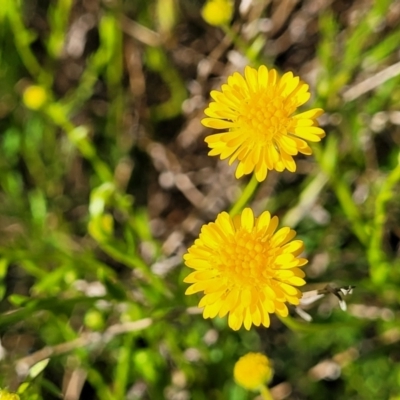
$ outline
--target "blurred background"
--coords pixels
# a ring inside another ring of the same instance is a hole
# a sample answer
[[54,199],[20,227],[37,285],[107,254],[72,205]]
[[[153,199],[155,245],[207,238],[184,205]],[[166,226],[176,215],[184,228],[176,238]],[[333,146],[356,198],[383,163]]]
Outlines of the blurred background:
[[[0,14],[0,387],[19,392],[21,399],[96,399],[241,400],[257,398],[235,384],[231,373],[237,358],[250,351],[262,351],[273,361],[275,372],[270,388],[274,399],[400,399],[399,252],[400,230],[399,150],[400,140],[400,1],[334,0],[236,0],[229,27],[210,26],[201,16],[203,0],[2,0]],[[280,217],[281,223],[295,228],[306,247],[308,283],[324,287],[325,282],[356,286],[352,295],[346,296],[347,311],[340,310],[336,296],[328,295],[306,309],[314,321],[306,322],[294,313],[282,322],[273,316],[271,327],[232,332],[224,319],[204,320],[196,307],[199,297],[183,295],[187,286],[181,281],[189,272],[181,258],[197,236],[203,224],[214,220],[219,211],[229,210],[241,194],[249,178],[234,179],[234,167],[208,156],[204,137],[212,132],[200,124],[212,89],[218,89],[231,73],[262,64],[296,74],[309,84],[313,96],[306,108],[321,107],[327,112],[319,119],[328,136],[314,148],[314,157],[297,157],[297,173],[270,173],[249,203],[257,215],[266,209]]]

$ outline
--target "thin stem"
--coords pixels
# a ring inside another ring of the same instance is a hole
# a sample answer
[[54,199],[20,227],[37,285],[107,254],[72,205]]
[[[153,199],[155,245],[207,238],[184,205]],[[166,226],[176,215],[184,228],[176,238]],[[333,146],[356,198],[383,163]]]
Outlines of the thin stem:
[[348,219],[354,233],[363,245],[367,246],[369,239],[368,235],[366,231],[360,210],[354,202],[349,186],[343,179],[338,170],[337,166],[339,165],[338,152],[338,147],[336,139],[330,138],[327,142],[325,150],[321,149],[318,145],[313,147],[313,152],[317,161],[320,166],[322,171],[329,177],[330,183],[335,193],[344,213]]
[[343,210],[344,211],[352,226],[354,232],[362,244],[366,245],[368,241],[368,236],[365,230],[365,227],[362,221],[360,210],[354,202],[352,195],[348,186],[344,181],[339,178],[335,176],[331,176],[331,180],[332,186],[335,192]]
[[260,389],[260,392],[264,400],[273,400],[273,398],[268,387],[264,385],[262,385]]
[[38,82],[47,87],[51,85],[52,79],[51,75],[44,69],[42,67],[31,48],[30,45],[35,39],[35,34],[27,29],[24,24],[22,18],[22,12],[18,1],[12,0],[8,0],[8,3],[6,0],[5,8],[8,13],[8,18],[10,22],[10,26],[15,37],[13,37],[16,49],[25,67],[29,72],[32,77],[36,78]]
[[370,266],[372,279],[376,282],[384,282],[388,271],[385,267],[387,259],[382,247],[382,243],[384,232],[384,227],[386,220],[386,205],[393,198],[392,191],[395,184],[400,181],[400,153],[399,153],[397,166],[392,170],[383,183],[376,198],[374,217],[372,225],[371,234],[368,252],[368,259]]
[[92,165],[94,170],[102,182],[113,182],[113,174],[108,165],[98,157],[96,150],[87,135],[86,129],[83,127],[77,127],[69,120],[64,109],[60,104],[54,103],[49,106],[44,110],[53,123],[63,129],[66,133],[70,142],[74,144],[80,152]]
[[142,272],[143,276],[147,279],[157,293],[162,293],[163,295],[170,296],[170,293],[166,287],[161,277],[153,273],[147,264],[139,257],[131,254],[127,254],[122,251],[119,247],[116,242],[109,244],[96,240],[103,251],[119,262],[132,269],[138,269]]
[[241,51],[243,55],[247,56],[248,50],[249,50],[249,46],[241,39],[237,32],[232,29],[231,26],[227,25],[222,25],[221,28],[224,32],[231,40],[237,48]]
[[259,183],[253,173],[252,177],[238,199],[237,200],[231,209],[229,213],[231,217],[232,217],[238,214],[244,208],[246,204],[253,195],[254,195]]

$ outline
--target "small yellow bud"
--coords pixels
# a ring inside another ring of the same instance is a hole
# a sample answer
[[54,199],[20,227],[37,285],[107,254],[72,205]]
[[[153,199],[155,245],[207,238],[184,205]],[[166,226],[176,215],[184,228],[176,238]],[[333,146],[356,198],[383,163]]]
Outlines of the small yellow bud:
[[45,103],[47,99],[47,94],[45,90],[45,89],[40,86],[35,85],[31,85],[33,86],[30,86],[24,91],[23,96],[23,101],[26,106],[27,107],[33,110],[37,110],[41,108]]
[[233,12],[233,1],[229,0],[208,0],[202,9],[201,13],[204,20],[209,24],[215,26],[221,26],[229,24],[231,20]]
[[256,390],[269,382],[273,375],[273,370],[269,359],[264,355],[260,353],[248,353],[239,359],[235,364],[233,374],[237,384],[248,390]]
[[6,390],[4,390],[0,389],[0,400],[18,400],[20,399],[18,395],[13,393],[11,393]]

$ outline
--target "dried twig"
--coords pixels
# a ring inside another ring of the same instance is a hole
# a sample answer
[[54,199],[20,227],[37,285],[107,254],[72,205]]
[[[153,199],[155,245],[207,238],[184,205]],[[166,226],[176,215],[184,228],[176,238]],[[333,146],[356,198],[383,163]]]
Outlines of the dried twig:
[[78,338],[71,341],[52,346],[47,346],[15,362],[15,370],[18,376],[21,380],[27,376],[32,366],[43,360],[52,356],[64,354],[76,349],[88,346],[92,347],[96,347],[107,343],[116,336],[124,333],[137,331],[145,329],[154,323],[151,318],[145,318],[137,321],[112,325],[103,334],[95,332],[84,333]]
[[361,82],[353,86],[347,90],[343,93],[343,97],[346,102],[352,101],[364,94],[374,89],[382,84],[388,80],[400,74],[400,61],[394,64],[377,73]]

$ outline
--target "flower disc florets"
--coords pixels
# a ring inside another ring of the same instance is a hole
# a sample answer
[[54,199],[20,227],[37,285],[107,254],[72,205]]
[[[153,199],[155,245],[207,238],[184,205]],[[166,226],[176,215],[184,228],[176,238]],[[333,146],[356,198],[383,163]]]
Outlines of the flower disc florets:
[[236,179],[254,171],[258,182],[266,178],[268,170],[282,171],[286,169],[293,172],[297,169],[293,157],[299,153],[310,155],[312,151],[306,141],[317,142],[326,135],[315,119],[323,113],[323,109],[317,108],[295,115],[295,111],[310,99],[309,86],[289,72],[280,77],[274,69],[268,70],[266,66],[260,66],[258,70],[246,66],[244,77],[237,72],[228,78],[227,84],[222,85],[221,91],[212,91],[211,96],[214,100],[204,112],[209,117],[202,120],[202,124],[207,127],[223,130],[223,132],[208,136],[205,140],[211,149],[208,155],[219,155],[221,159],[229,158],[229,165],[237,159],[239,161],[236,171]]
[[271,217],[269,212],[262,213],[259,218],[255,218],[251,209],[247,207],[241,215],[232,218],[225,212],[220,213],[215,222],[203,226],[199,237],[184,256],[186,265],[195,270],[183,280],[191,285],[186,291],[187,295],[199,292],[205,292],[198,306],[204,308],[203,313],[204,318],[223,317],[229,313],[228,323],[232,329],[237,330],[243,325],[249,330],[252,325],[269,327],[270,323],[269,314],[276,313],[283,317],[289,315],[285,302],[297,305],[302,293],[295,287],[304,285],[304,272],[299,268],[308,263],[306,259],[297,257],[303,252],[303,241],[293,239],[297,233],[286,226],[276,231],[278,224],[278,217]]

